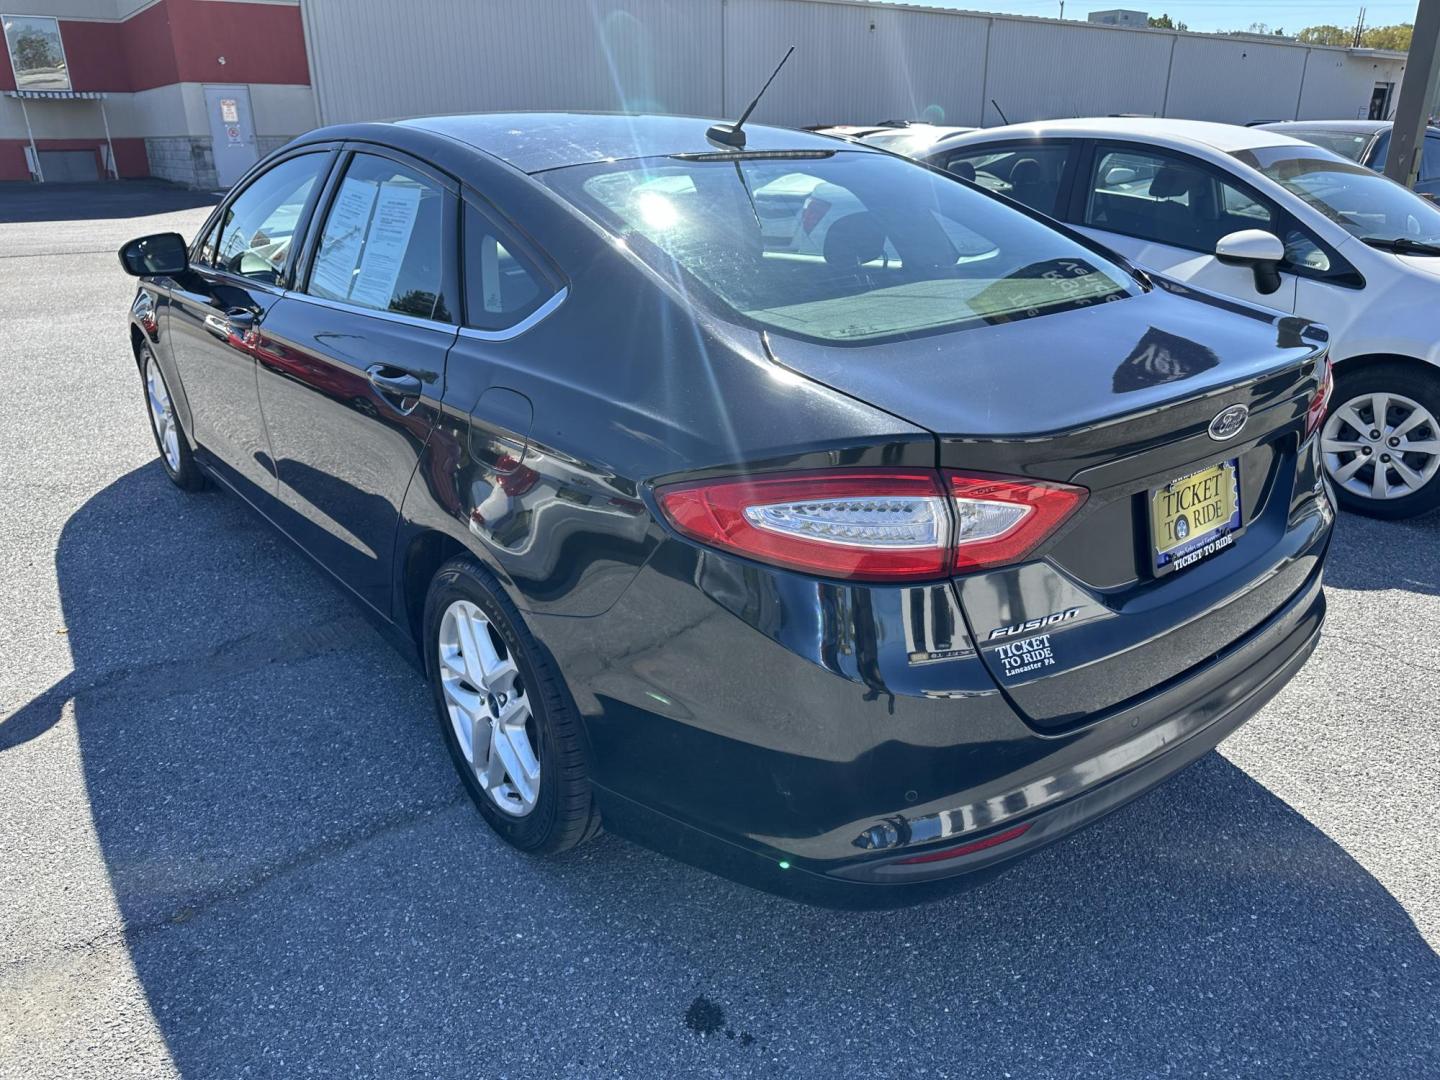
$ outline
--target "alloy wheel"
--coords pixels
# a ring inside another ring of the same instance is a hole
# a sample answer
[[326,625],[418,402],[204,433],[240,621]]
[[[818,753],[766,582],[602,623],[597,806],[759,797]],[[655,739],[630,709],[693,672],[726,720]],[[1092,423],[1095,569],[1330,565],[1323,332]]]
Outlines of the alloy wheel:
[[518,818],[530,813],[538,803],[541,773],[538,732],[519,669],[496,629],[477,605],[464,599],[451,603],[442,616],[438,637],[439,670],[446,709],[461,751],[481,788],[499,809]]
[[147,355],[145,367],[145,383],[152,425],[163,455],[172,472],[179,472],[181,461],[178,427],[175,420],[172,402],[163,376],[153,355]]
[[1397,499],[1414,494],[1426,486],[1440,468],[1440,424],[1429,410],[1411,398],[1393,393],[1376,392],[1359,395],[1333,409],[1321,432],[1321,450],[1327,472],[1335,483],[1357,497],[1380,501]]

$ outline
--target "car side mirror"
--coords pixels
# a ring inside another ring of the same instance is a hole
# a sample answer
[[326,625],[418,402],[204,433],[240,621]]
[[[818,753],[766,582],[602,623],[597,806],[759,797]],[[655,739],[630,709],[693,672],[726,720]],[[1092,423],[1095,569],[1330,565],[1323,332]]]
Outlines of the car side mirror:
[[185,239],[180,234],[171,232],[152,235],[132,240],[124,245],[118,253],[121,264],[125,272],[134,276],[171,275],[182,273],[188,268],[188,251]]
[[1222,262],[1234,265],[1249,265],[1253,270],[1256,290],[1264,296],[1279,290],[1281,283],[1279,265],[1285,258],[1284,244],[1277,236],[1265,230],[1248,229],[1234,232],[1220,238],[1215,247],[1216,257]]
[[1136,170],[1126,167],[1116,167],[1109,169],[1104,179],[1106,186],[1114,186],[1134,182],[1138,177]]

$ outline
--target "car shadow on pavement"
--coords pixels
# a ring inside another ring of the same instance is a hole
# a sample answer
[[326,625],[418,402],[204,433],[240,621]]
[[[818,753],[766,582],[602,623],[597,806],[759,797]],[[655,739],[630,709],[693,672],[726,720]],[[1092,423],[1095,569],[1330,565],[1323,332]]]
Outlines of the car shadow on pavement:
[[1440,510],[1413,519],[1393,521],[1381,520],[1342,513],[1334,542],[1335,550],[1326,567],[1326,583],[1344,589],[1369,590],[1402,589],[1428,595],[1440,595]]
[[0,748],[36,736],[72,707],[94,827],[147,1002],[181,1075],[674,1076],[1434,1076],[1440,961],[1393,898],[1358,862],[1259,784],[1215,753],[1140,801],[963,895],[906,910],[853,914],[810,908],[746,889],[609,837],[552,860],[523,857],[492,837],[464,796],[439,739],[423,679],[387,646],[328,580],[230,495],[182,495],[150,464],[95,495],[65,524],[56,559],[74,674],[0,725]]

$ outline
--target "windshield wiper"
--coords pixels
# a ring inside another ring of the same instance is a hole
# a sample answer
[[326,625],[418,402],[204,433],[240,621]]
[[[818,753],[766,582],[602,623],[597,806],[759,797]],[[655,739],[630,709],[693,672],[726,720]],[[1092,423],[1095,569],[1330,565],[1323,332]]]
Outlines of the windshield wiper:
[[1369,246],[1382,250],[1398,254],[1410,254],[1434,256],[1440,256],[1440,243],[1419,241],[1404,237],[1391,238],[1361,237],[1362,242]]

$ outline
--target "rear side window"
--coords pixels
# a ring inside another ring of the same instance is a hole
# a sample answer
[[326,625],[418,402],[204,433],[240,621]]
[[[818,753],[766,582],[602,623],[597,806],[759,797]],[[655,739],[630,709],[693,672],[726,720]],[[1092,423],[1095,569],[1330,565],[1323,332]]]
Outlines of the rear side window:
[[464,211],[464,266],[466,305],[465,325],[483,330],[501,330],[514,325],[539,307],[553,292],[534,266],[524,257],[507,245],[503,236],[487,217],[467,202]]
[[1071,147],[1065,144],[1043,146],[1027,146],[997,150],[993,148],[981,151],[958,152],[945,159],[945,168],[952,173],[988,189],[1007,196],[1030,208],[1056,217],[1063,178]]
[[278,280],[292,251],[295,234],[306,203],[327,163],[328,154],[314,153],[286,159],[259,176],[228,204],[218,224],[202,243],[197,261],[241,276],[273,284]]
[[1229,233],[1245,229],[1276,231],[1272,211],[1239,187],[1226,182],[1198,163],[1178,156],[1159,155],[1137,150],[1101,150],[1096,151],[1083,220],[1089,226],[1177,247],[1212,253],[1218,240]]
[[306,290],[311,295],[372,309],[439,321],[451,321],[443,291],[445,249],[444,230],[446,192],[440,185],[393,160],[359,153],[352,160],[326,214]]

